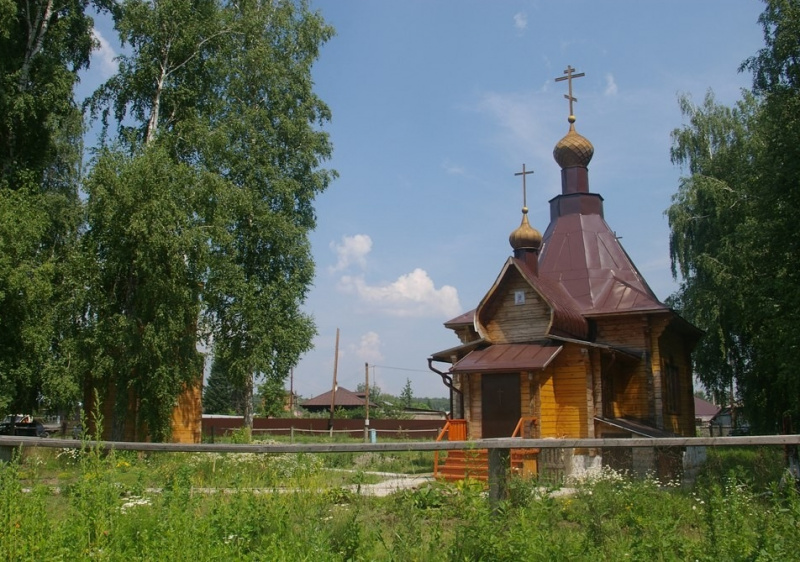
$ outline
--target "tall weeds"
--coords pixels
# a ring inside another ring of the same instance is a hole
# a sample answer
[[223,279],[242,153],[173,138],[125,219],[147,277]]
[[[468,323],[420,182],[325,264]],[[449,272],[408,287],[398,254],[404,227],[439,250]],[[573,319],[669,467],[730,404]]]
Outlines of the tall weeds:
[[726,477],[709,477],[690,491],[652,479],[635,481],[609,471],[582,481],[569,490],[542,486],[534,480],[512,480],[508,500],[492,510],[482,484],[468,481],[456,484],[432,483],[383,498],[363,496],[328,480],[330,473],[314,455],[231,456],[173,455],[146,457],[86,449],[71,454],[25,455],[0,467],[0,560],[237,560],[392,561],[649,560],[796,560],[800,547],[800,498],[792,487],[754,485],[735,470]]

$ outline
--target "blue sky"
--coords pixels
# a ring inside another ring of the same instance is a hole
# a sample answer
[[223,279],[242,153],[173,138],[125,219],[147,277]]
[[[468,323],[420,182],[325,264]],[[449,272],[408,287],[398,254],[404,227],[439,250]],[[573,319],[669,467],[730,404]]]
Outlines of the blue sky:
[[[543,232],[549,220],[548,200],[560,191],[560,171],[552,156],[553,145],[568,132],[566,82],[554,83],[569,64],[587,75],[574,81],[576,127],[596,148],[589,170],[590,190],[605,197],[605,218],[659,298],[664,299],[677,287],[670,274],[667,223],[664,214],[682,172],[669,162],[670,132],[682,124],[676,96],[688,92],[698,104],[710,88],[721,103],[734,103],[751,77],[737,72],[740,63],[764,45],[758,19],[763,3],[741,0],[616,1],[472,0],[311,0],[338,33],[323,49],[314,71],[316,91],[331,108],[334,120],[326,127],[334,144],[334,157],[327,164],[341,175],[317,201],[318,227],[311,237],[318,272],[304,309],[315,317],[319,334],[294,371],[294,389],[307,398],[331,389],[336,332],[340,328],[338,384],[351,389],[364,380],[364,362],[370,364],[370,379],[387,392],[399,394],[408,378],[416,396],[446,396],[440,377],[426,370],[428,355],[459,343],[442,322],[475,307],[494,281],[510,252],[507,235],[520,223],[522,163],[535,174],[527,177],[530,224]],[[95,58],[90,73],[98,77],[113,70],[114,47],[108,44]],[[112,37],[99,25],[100,36]]]

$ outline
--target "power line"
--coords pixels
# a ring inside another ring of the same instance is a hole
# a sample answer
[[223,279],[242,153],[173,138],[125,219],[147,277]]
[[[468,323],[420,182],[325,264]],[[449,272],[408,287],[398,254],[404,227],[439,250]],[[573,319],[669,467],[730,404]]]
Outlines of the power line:
[[417,372],[428,373],[431,371],[427,370],[415,369],[396,367],[377,365],[370,365],[373,369],[377,367],[378,368],[393,370],[413,372]]

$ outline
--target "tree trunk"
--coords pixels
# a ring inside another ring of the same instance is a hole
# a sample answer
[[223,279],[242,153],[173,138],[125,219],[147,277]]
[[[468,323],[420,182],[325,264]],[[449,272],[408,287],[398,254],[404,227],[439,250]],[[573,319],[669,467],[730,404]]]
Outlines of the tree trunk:
[[245,379],[244,390],[243,419],[244,428],[245,427],[252,431],[253,425],[253,401],[254,385],[252,373],[248,373]]

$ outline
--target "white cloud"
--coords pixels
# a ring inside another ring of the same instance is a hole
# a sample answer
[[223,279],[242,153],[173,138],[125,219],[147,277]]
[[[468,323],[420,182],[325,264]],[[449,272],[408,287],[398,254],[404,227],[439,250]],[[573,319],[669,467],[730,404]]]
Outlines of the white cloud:
[[343,276],[339,283],[340,290],[358,295],[363,302],[380,311],[391,315],[404,317],[439,316],[453,317],[461,312],[457,291],[454,287],[446,285],[437,290],[434,283],[425,270],[418,268],[410,273],[403,275],[390,284],[372,286],[367,284],[362,276]]
[[442,166],[447,174],[450,175],[465,176],[466,172],[463,167],[450,161],[451,160],[445,160],[442,165]]
[[330,268],[331,272],[341,271],[354,264],[359,266],[363,270],[366,266],[366,256],[370,253],[372,246],[372,241],[369,235],[362,234],[358,234],[353,236],[343,236],[341,245],[331,241],[330,246],[336,253],[338,257],[336,265]]
[[613,96],[617,94],[618,90],[615,80],[612,74],[608,73],[606,76],[606,87],[604,93],[607,96]]
[[359,359],[372,364],[383,361],[384,357],[380,350],[381,342],[379,335],[376,332],[370,331],[362,335],[358,344],[350,346],[352,350]]
[[520,12],[514,15],[514,24],[515,28],[519,30],[523,30],[527,28],[527,16],[524,12]]
[[93,60],[97,62],[99,66],[99,70],[104,80],[109,78],[117,72],[118,68],[118,64],[115,59],[117,55],[113,48],[108,41],[97,28],[93,28],[92,32],[94,38],[99,44],[98,48],[93,52],[92,56]]
[[[552,162],[553,139],[558,138],[559,130],[549,130],[545,127],[553,125],[541,116],[551,113],[555,106],[550,98],[558,100],[557,96],[544,96],[540,92],[513,93],[484,92],[473,109],[487,116],[496,124],[497,133],[492,140],[501,145],[511,159],[532,164],[532,161]],[[543,90],[548,89],[548,84],[544,83]],[[564,126],[561,135],[567,130]]]

